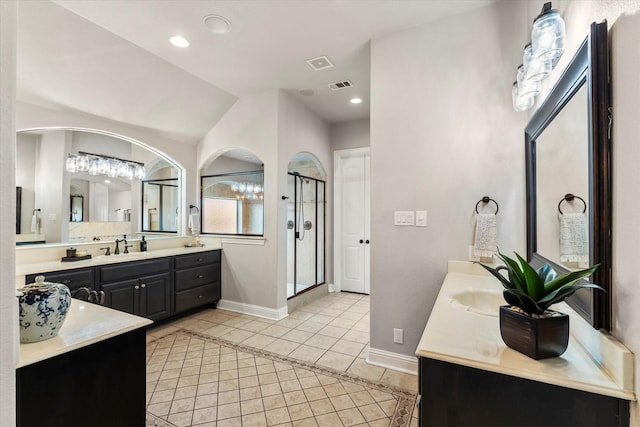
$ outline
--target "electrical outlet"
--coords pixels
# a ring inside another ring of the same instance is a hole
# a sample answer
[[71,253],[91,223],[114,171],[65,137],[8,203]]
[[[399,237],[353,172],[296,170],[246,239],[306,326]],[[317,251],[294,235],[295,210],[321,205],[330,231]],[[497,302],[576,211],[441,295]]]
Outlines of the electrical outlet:
[[393,333],[394,331],[394,343],[401,344],[403,344],[403,329],[400,329],[394,328]]

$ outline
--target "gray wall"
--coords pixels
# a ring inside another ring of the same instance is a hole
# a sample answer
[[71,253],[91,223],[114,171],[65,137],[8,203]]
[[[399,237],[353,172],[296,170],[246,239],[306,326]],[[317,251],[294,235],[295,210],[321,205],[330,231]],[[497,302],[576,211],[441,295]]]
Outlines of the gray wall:
[[370,122],[369,118],[333,124],[331,127],[331,149],[336,150],[358,148],[370,146]]
[[[529,26],[522,2],[501,2],[484,8],[372,41],[371,64],[372,87],[371,100],[371,234],[372,242],[385,242],[371,247],[371,348],[413,355],[446,272],[447,259],[466,259],[473,236],[474,210],[477,201],[487,194],[499,203],[498,238],[500,249],[507,253],[524,250],[524,155],[523,132],[527,115],[514,112],[510,100],[511,87]],[[428,210],[428,226],[424,228],[393,226],[393,212],[397,210]],[[393,328],[404,328],[404,345],[393,344]]]

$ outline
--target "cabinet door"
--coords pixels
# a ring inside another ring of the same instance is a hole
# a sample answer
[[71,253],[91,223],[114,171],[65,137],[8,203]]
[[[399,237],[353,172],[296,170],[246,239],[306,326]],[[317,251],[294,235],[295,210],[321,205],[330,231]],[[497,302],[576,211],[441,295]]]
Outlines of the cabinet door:
[[139,314],[139,283],[138,279],[133,279],[102,285],[102,289],[105,293],[105,306],[118,310],[134,314]]
[[171,311],[171,299],[170,301],[171,290],[170,285],[171,281],[169,273],[164,273],[140,278],[140,315],[155,321],[168,317]]

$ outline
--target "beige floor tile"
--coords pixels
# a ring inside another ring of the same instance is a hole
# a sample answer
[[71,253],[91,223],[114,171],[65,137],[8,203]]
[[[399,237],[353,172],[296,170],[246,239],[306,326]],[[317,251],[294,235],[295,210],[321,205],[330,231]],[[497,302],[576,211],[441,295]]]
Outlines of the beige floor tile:
[[261,398],[260,388],[256,386],[253,387],[243,388],[240,389],[240,400],[243,402],[249,400],[251,400]]
[[314,375],[304,376],[299,378],[299,381],[303,389],[308,389],[322,386],[322,385],[317,376],[318,375],[312,374]]
[[286,407],[272,409],[265,411],[265,414],[268,426],[273,426],[291,421],[288,411]]
[[368,364],[364,359],[358,358],[351,365],[347,371],[349,373],[357,376],[363,378],[373,381],[380,381],[384,372],[385,372],[385,368],[380,367]]
[[287,407],[292,421],[299,420],[304,418],[308,418],[313,416],[309,403],[299,403],[301,404],[292,405]]
[[264,412],[259,412],[261,413],[256,413],[242,416],[242,427],[267,427],[267,421]]
[[326,349],[319,348],[304,344],[302,344],[291,352],[288,356],[293,358],[297,360],[308,362],[315,362],[325,353]]
[[197,387],[198,386],[194,385],[192,386],[180,387],[176,389],[175,395],[174,396],[174,400],[179,399],[191,398],[196,396]]
[[318,334],[332,337],[337,338],[341,338],[347,331],[348,333],[348,329],[338,327],[334,326],[325,326],[324,328],[319,331],[318,330]]
[[388,417],[378,404],[375,403],[371,404],[362,406],[358,406],[358,409],[363,416],[367,422],[369,422],[385,418],[388,419]]
[[265,347],[264,350],[283,355],[287,355],[296,349],[300,344],[282,339],[277,339],[277,340]]
[[167,401],[169,402],[165,402],[153,404],[149,405],[147,409],[152,413],[157,416],[161,416],[159,417],[165,416],[169,414],[172,402],[173,401]]
[[326,350],[330,349],[338,340],[338,338],[321,335],[317,334],[308,339],[304,344],[307,345],[319,348]]
[[356,358],[356,357],[348,355],[331,351],[329,350],[316,362],[317,364],[339,370],[346,371]]
[[306,418],[298,420],[293,421],[292,426],[293,427],[317,427],[318,425],[317,421],[312,417],[308,418]]
[[275,372],[268,372],[270,373],[259,374],[258,377],[260,385],[268,384],[273,383],[279,382],[279,378]]
[[304,322],[304,319],[293,318],[289,316],[285,318],[276,322],[275,325],[293,329],[299,325]]
[[358,331],[351,329],[341,338],[343,339],[360,343],[366,344],[368,343],[370,338],[369,333],[369,332]]
[[344,426],[352,426],[366,422],[361,413],[355,408],[348,409],[342,410],[337,413]]
[[253,321],[251,320],[253,319],[249,319],[239,316],[238,317],[234,317],[230,319],[223,322],[222,323],[223,325],[228,326],[235,328],[240,328],[245,325]]
[[193,416],[192,421],[193,425],[200,425],[205,423],[214,422],[216,421],[217,413],[217,407],[207,407],[193,410]]
[[364,348],[365,344],[351,341],[343,340],[345,339],[339,339],[329,350],[340,353],[347,354],[353,356],[358,356]]
[[282,392],[281,388],[279,383],[273,383],[271,384],[261,385],[260,388],[263,397],[271,396],[281,394]]
[[257,387],[259,386],[259,382],[257,374],[256,376],[244,377],[239,378],[239,385],[240,389],[250,388],[253,387]]
[[288,317],[296,319],[299,319],[304,321],[309,319],[314,314],[306,311],[299,310],[293,311],[295,312],[290,313]]
[[217,406],[217,396],[218,398],[217,392],[213,394],[203,395],[195,397],[195,402],[194,409],[201,409],[209,407],[213,407]]
[[336,413],[327,413],[329,414],[320,415],[315,417],[317,422],[320,427],[334,427],[343,425],[340,419]]
[[307,332],[316,333],[320,330],[326,326],[326,324],[315,322],[312,320],[308,320],[296,327],[296,330],[305,331]]
[[[318,401],[322,399],[326,399],[328,397],[322,386],[319,385],[318,387],[306,388],[304,389],[304,393],[306,397],[307,401],[311,402],[316,401]],[[315,406],[315,402],[314,403]]]
[[290,406],[298,404],[307,402],[307,399],[304,392],[302,390],[299,390],[295,391],[287,392],[283,393],[287,406]]
[[240,397],[239,390],[230,390],[232,391],[228,391],[220,392],[218,394],[218,405],[222,405],[232,403],[238,402],[240,401]]
[[265,329],[271,325],[271,323],[269,323],[259,320],[253,320],[239,327],[239,329],[245,330],[253,332],[259,332]]
[[263,397],[263,403],[265,410],[268,410],[286,407],[286,403],[283,395],[284,394],[281,393],[270,396]]
[[334,326],[344,328],[348,330],[349,329],[355,325],[358,321],[359,320],[354,320],[341,317],[337,317],[328,324],[330,326]]
[[375,403],[375,401],[371,395],[369,394],[367,390],[363,390],[361,391],[349,393],[350,396],[352,400],[353,400],[357,407],[368,405]]
[[303,343],[307,340],[313,336],[313,333],[299,330],[298,329],[294,329],[292,330],[281,337],[283,339],[299,343]]
[[191,425],[192,417],[192,411],[187,412],[179,413],[169,415],[168,420],[177,427],[187,427]]
[[251,337],[256,334],[253,332],[247,331],[239,329],[235,329],[225,334],[219,338],[235,343],[240,343]]
[[242,344],[251,347],[259,349],[264,349],[268,345],[275,341],[278,338],[261,334],[255,334],[242,342]]
[[264,406],[261,398],[255,398],[257,399],[245,400],[241,402],[241,411],[242,415],[252,414],[258,412],[264,412]]
[[312,322],[324,325],[328,325],[334,318],[334,316],[330,316],[325,314],[322,314],[318,313],[311,317],[307,322]]
[[298,379],[294,379],[292,380],[280,381],[279,383],[281,387],[283,393],[294,391],[302,390],[302,387]]
[[224,405],[218,405],[217,410],[217,419],[222,420],[226,418],[239,417],[241,414],[240,405],[239,401],[235,403],[232,403]]
[[383,383],[405,389],[413,392],[417,392],[418,388],[418,383],[416,375],[409,374],[396,371],[390,369],[386,369],[381,379]]
[[235,417],[222,420],[218,419],[214,427],[238,427],[242,425],[242,418],[240,417]]
[[336,411],[353,408],[355,407],[355,404],[348,394],[341,394],[336,396],[333,396],[329,398],[332,404]]
[[291,328],[289,328],[273,324],[261,331],[261,334],[270,336],[278,338],[291,331]]
[[223,325],[217,325],[213,327],[201,332],[205,335],[216,337],[220,337],[225,334],[236,328],[234,328]]

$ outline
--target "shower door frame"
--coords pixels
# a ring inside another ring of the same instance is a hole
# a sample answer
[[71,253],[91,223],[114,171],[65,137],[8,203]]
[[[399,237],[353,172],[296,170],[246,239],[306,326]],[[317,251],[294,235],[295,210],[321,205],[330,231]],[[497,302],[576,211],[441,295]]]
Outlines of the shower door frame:
[[[294,180],[294,198],[293,202],[294,214],[294,227],[293,264],[293,295],[287,297],[288,300],[326,283],[326,191],[326,181],[300,174],[295,174],[288,171],[288,175],[293,176]],[[297,209],[298,195],[298,187],[297,183],[299,178],[307,179],[315,182],[315,210],[316,226],[314,227],[316,240],[315,249],[315,258],[314,262],[315,270],[315,284],[297,293],[298,282],[297,284],[297,271],[298,221]],[[322,260],[323,280],[318,284],[318,275],[319,271],[318,266],[318,238],[319,236],[317,223],[320,210],[318,206],[318,182],[323,182],[323,204],[322,213],[323,217],[322,248]]]

